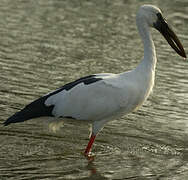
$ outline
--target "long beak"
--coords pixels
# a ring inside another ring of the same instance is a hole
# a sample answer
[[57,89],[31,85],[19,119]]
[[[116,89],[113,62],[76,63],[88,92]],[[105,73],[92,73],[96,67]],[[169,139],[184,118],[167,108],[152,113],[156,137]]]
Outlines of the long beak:
[[158,18],[158,19],[156,23],[154,23],[154,27],[162,34],[169,44],[177,53],[178,54],[183,57],[186,58],[186,56],[183,46],[177,36],[169,26],[165,20],[162,16],[161,14],[157,14]]

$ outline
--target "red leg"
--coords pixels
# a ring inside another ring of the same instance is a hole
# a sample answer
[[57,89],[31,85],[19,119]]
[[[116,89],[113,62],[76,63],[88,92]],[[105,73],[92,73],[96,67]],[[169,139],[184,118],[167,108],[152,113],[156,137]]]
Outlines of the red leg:
[[97,136],[92,134],[90,138],[89,142],[86,148],[84,153],[86,157],[87,156],[88,156],[91,150],[92,146],[93,143],[96,137]]

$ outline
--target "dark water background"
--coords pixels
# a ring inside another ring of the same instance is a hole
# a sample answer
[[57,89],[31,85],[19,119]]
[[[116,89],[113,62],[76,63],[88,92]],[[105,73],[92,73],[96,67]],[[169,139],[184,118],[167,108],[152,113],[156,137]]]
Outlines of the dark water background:
[[[103,179],[160,180],[181,180],[188,179],[188,69],[188,61],[176,55],[159,33],[152,29],[157,51],[158,60],[155,87],[153,93],[143,107],[138,111],[107,124],[96,140],[93,151],[96,155],[95,161],[89,164],[81,154],[88,141],[89,125],[68,123],[56,133],[49,131],[47,120],[34,120],[19,124],[11,125],[7,127],[0,126],[0,179],[20,180],[39,179]],[[156,5],[162,9],[164,14],[184,45],[188,53],[188,0],[161,0],[157,1],[121,0],[39,0],[35,1],[21,0],[0,0],[0,119],[1,123],[18,110],[33,100],[61,86],[66,83],[86,75],[103,72],[110,72],[117,73],[129,70],[135,67],[143,55],[143,48],[135,24],[135,14],[140,5],[148,3]]]

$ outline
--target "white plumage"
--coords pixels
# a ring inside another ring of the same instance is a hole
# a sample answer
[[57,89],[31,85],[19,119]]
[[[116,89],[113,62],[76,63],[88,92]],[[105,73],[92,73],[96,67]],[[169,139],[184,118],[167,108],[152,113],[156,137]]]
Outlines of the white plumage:
[[68,91],[64,90],[58,93],[51,96],[45,101],[45,105],[49,106],[54,104],[54,108],[52,114],[57,117],[71,117],[77,120],[81,120],[90,121],[93,125],[93,133],[95,134],[101,129],[94,127],[111,119],[115,117],[132,111],[144,102],[152,88],[154,77],[154,73],[150,72],[153,75],[149,76],[151,78],[143,78],[142,71],[139,71],[139,67],[133,71],[128,72],[120,74],[106,74],[104,75],[100,74],[96,75],[96,78],[99,77],[103,79],[88,85],[81,83],[74,87]]
[[152,90],[154,84],[155,68],[157,60],[156,55],[155,48],[149,29],[152,27],[156,28],[165,38],[174,50],[181,56],[186,57],[183,47],[174,32],[169,27],[161,12],[157,7],[150,5],[141,6],[137,14],[136,19],[138,30],[143,42],[144,48],[144,57],[136,68],[131,71],[118,74],[106,73],[93,75],[86,77],[80,79],[65,85],[57,90],[42,97],[28,105],[23,109],[12,116],[3,124],[7,125],[13,123],[20,122],[37,117],[44,116],[51,116],[69,118],[76,120],[81,120],[92,124],[92,132],[90,140],[84,154],[88,156],[97,133],[101,130],[106,122],[133,111],[142,105],[149,95]]

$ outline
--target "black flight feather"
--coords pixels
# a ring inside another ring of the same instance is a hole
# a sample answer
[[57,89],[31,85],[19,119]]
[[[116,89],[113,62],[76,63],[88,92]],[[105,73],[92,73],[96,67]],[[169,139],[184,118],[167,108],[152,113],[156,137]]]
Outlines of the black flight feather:
[[7,119],[4,123],[5,126],[10,125],[8,124],[13,123],[22,122],[31,119],[44,116],[53,116],[52,113],[54,106],[55,105],[47,106],[45,104],[45,100],[46,102],[47,98],[60,92],[64,90],[68,91],[77,85],[81,83],[83,83],[86,85],[88,85],[96,82],[100,80],[102,80],[102,78],[99,78],[95,75],[91,75],[79,79],[65,85],[55,91],[52,92],[34,101],[28,105],[18,112],[17,112],[12,116]]

